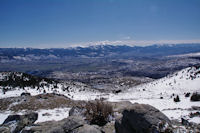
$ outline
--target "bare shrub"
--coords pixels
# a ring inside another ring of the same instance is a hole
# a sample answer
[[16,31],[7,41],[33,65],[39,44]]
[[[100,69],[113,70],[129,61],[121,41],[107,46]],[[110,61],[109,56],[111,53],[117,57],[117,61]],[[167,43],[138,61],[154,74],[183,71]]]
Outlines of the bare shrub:
[[185,97],[189,97],[190,95],[190,93],[189,92],[185,94]]
[[86,105],[86,113],[85,111],[86,118],[90,123],[91,124],[99,125],[100,126],[104,126],[108,121],[109,123],[109,119],[113,114],[113,108],[110,104],[105,102],[102,100],[96,100],[93,102],[88,102]]
[[176,96],[178,97],[174,98],[174,102],[180,102],[180,99],[178,95]]

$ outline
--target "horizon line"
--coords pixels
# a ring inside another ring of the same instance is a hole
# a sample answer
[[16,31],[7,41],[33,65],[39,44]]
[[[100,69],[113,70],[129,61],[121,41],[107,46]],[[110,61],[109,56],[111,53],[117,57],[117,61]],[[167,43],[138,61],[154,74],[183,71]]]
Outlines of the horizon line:
[[74,48],[81,47],[83,48],[93,46],[111,45],[114,46],[132,46],[130,47],[138,46],[142,47],[156,45],[170,45],[187,44],[200,44],[200,39],[198,40],[118,40],[112,41],[108,40],[100,41],[94,41],[86,42],[72,43],[54,44],[43,44],[28,46],[17,46],[19,47],[14,46],[2,47],[0,45],[0,48],[29,48],[42,49],[65,48]]

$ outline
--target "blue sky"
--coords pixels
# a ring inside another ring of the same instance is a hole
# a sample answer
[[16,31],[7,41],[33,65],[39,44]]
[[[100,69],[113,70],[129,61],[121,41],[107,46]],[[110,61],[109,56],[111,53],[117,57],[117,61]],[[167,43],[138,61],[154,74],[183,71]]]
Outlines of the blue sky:
[[147,41],[174,40],[184,41],[193,40],[200,40],[200,0],[0,0],[0,47],[66,47],[75,44],[82,44],[90,42],[95,43],[107,42],[116,44],[120,41],[123,43]]

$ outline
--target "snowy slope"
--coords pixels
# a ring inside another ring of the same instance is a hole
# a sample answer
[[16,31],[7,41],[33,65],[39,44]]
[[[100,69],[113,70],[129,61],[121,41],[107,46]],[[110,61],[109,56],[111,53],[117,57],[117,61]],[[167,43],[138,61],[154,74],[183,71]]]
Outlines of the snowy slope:
[[94,99],[99,95],[98,91],[92,89],[84,84],[80,85],[80,83],[76,82],[72,83],[71,82],[67,82],[63,83],[58,83],[56,88],[55,89],[53,84],[49,84],[48,86],[38,87],[26,87],[22,88],[18,87],[12,88],[12,90],[7,91],[4,93],[1,88],[0,93],[0,98],[12,97],[16,97],[21,95],[23,92],[30,93],[32,95],[36,95],[46,93],[53,93],[62,94],[70,98],[75,99]]
[[200,52],[196,52],[198,53],[191,53],[185,54],[173,55],[167,57],[199,57],[200,56]]
[[[89,100],[97,98],[101,96],[112,100],[125,100],[146,99],[156,99],[154,98],[160,99],[161,96],[165,99],[170,99],[173,94],[176,96],[177,95],[183,95],[188,92],[192,93],[193,92],[200,91],[200,67],[189,67],[178,72],[158,80],[153,81],[153,82],[142,84],[138,86],[131,88],[126,92],[122,93],[117,94],[119,95],[101,93],[95,90],[94,90],[85,84],[78,82],[63,82],[55,83],[56,82],[49,83],[45,82],[47,81],[42,80],[38,83],[42,86],[28,87],[23,87],[25,88],[17,87],[13,88],[9,90],[9,88],[4,95],[2,91],[3,86],[0,86],[1,89],[0,94],[1,92],[0,98],[16,96],[18,96],[23,92],[29,92],[33,95],[35,95],[40,94],[45,92],[48,93],[56,93],[63,94],[77,100]],[[6,75],[5,73],[0,73],[0,81],[4,79],[5,79]],[[26,81],[30,79],[24,77]],[[20,75],[20,73],[17,74]]]
[[[0,90],[0,98],[15,96],[19,96],[23,92],[29,92],[33,95],[44,93],[44,89],[48,93],[57,93],[65,95],[75,100],[92,100],[96,98],[100,98],[103,97],[110,101],[124,101],[122,100],[130,101],[134,103],[136,102],[140,103],[149,104],[159,109],[171,119],[176,119],[180,120],[180,118],[185,118],[191,121],[195,122],[200,123],[200,117],[189,118],[189,114],[199,111],[197,110],[193,110],[191,106],[196,106],[200,107],[200,102],[191,102],[189,97],[185,97],[185,93],[200,92],[200,66],[197,67],[191,67],[187,68],[163,78],[131,88],[128,91],[116,94],[108,93],[101,93],[91,88],[86,85],[79,82],[73,82],[57,83],[57,87],[55,88],[54,83],[41,87],[37,88],[25,87],[23,88],[17,87],[9,91],[4,94]],[[180,98],[180,102],[174,102],[174,98],[178,95]],[[6,77],[1,75],[0,77]]]
[[93,98],[94,99],[99,93],[96,94],[97,91],[92,89],[88,86],[85,84],[78,82],[69,82],[71,81],[65,82],[60,82],[48,79],[36,77],[26,74],[18,72],[0,72],[0,98],[12,97],[16,97],[21,95],[24,92],[29,93],[32,95],[36,95],[44,93],[53,93],[62,94],[67,96],[70,98],[77,98],[81,99],[85,98],[89,99]]
[[[200,108],[200,102],[192,102],[190,101],[190,97],[185,98],[185,93],[189,92],[191,93],[196,92],[200,92],[200,67],[189,67],[178,72],[161,79],[132,88],[129,89],[128,92],[123,93],[116,95],[111,95],[107,98],[111,101],[118,101],[127,100],[132,102],[136,102],[140,103],[149,104],[157,108],[167,115],[168,117],[172,119],[176,119],[180,120],[182,117],[194,122],[200,123],[200,117],[196,118],[196,117],[192,119],[188,117],[189,113],[194,112],[196,112],[190,108],[192,108],[192,106],[199,106]],[[180,98],[180,102],[174,102],[173,98],[177,96],[178,94]],[[160,98],[162,97],[163,99]]]
[[189,67],[173,74],[163,78],[149,83],[143,84],[133,88],[130,88],[129,91],[120,96],[121,95],[115,96],[115,97],[123,99],[145,99],[160,98],[161,96],[165,98],[169,98],[173,95],[172,94],[178,95],[182,95],[185,93],[189,92],[193,92],[200,91],[200,68],[198,67]]

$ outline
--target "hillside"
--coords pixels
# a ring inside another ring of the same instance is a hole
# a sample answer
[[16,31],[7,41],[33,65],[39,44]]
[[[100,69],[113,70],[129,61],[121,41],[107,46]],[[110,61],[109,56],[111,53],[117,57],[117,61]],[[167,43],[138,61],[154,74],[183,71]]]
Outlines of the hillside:
[[[191,121],[200,123],[200,119],[197,117],[192,119],[189,116],[190,113],[193,113],[199,111],[192,108],[198,107],[200,106],[200,102],[193,102],[189,99],[193,93],[200,92],[200,66],[193,66],[195,67],[190,67],[177,72],[168,76],[152,82],[140,85],[136,87],[132,88],[130,88],[128,92],[121,93],[117,95],[113,95],[108,98],[112,101],[117,101],[126,100],[130,101],[134,103],[135,102],[149,104],[159,109],[164,113],[170,118],[172,119],[176,119],[180,120],[182,117],[187,119],[191,119],[191,120]],[[174,97],[175,99],[178,95],[180,99],[180,102],[174,102]],[[187,92],[189,96],[186,96]]]
[[[27,92],[32,94],[30,95],[36,95],[44,93],[55,93],[64,95],[75,100],[91,100],[95,99],[104,98],[110,101],[130,101],[133,103],[137,102],[140,103],[149,104],[157,108],[167,115],[170,119],[176,119],[180,121],[181,118],[185,118],[191,121],[195,122],[200,123],[199,118],[195,117],[189,118],[190,113],[198,112],[198,109],[195,109],[195,107],[199,107],[200,103],[198,102],[192,102],[190,99],[191,95],[196,92],[200,92],[199,84],[200,82],[200,66],[194,66],[182,70],[163,78],[136,86],[129,89],[125,91],[121,90],[116,93],[101,92],[82,83],[78,82],[58,82],[52,81],[48,83],[45,79],[38,80],[39,87],[28,86],[20,87],[21,84],[18,86],[13,87],[9,86],[1,86],[1,98],[17,96],[20,96],[22,92]],[[6,83],[12,79],[13,84],[18,81],[19,77],[25,81],[30,81],[34,79],[33,77],[31,78],[25,74],[13,73],[7,72],[9,73],[1,73],[1,83],[7,82]],[[176,103],[173,99],[179,96],[180,101]],[[2,91],[3,88],[7,88],[5,92]],[[184,96],[188,93],[189,96]],[[27,76],[21,76],[25,75]]]
[[87,92],[89,93],[94,91],[95,93],[95,90],[93,90],[88,86],[84,84],[79,82],[75,82],[69,81],[63,82],[51,79],[44,78],[38,77],[23,73],[19,72],[0,72],[0,98],[12,97],[16,97],[20,96],[23,92],[28,93],[29,93],[32,95],[36,95],[46,93],[52,93],[63,94],[69,97],[73,97],[77,92],[80,93],[83,91],[83,92]]

